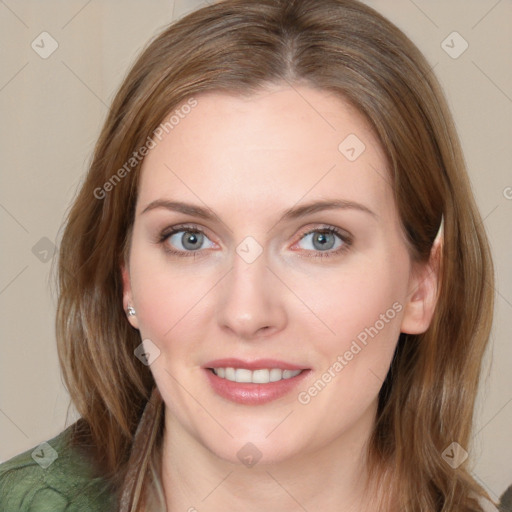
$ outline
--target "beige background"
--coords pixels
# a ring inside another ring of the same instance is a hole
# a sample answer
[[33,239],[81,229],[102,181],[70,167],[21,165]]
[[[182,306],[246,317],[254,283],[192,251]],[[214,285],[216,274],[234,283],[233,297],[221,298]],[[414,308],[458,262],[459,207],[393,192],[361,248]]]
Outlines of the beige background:
[[[0,114],[1,185],[0,190],[0,222],[2,241],[0,276],[1,359],[0,366],[0,460],[5,460],[56,435],[77,418],[72,409],[66,419],[68,396],[61,382],[54,338],[55,297],[50,292],[51,245],[59,242],[61,221],[85,172],[102,123],[114,93],[141,46],[163,26],[205,2],[187,0],[169,1],[35,0],[0,0]],[[512,481],[512,275],[510,265],[512,250],[512,127],[512,1],[506,0],[367,0],[368,4],[383,13],[407,33],[426,55],[445,88],[463,144],[474,190],[493,248],[497,277],[495,325],[479,400],[474,442],[469,452],[475,463],[474,474],[496,499]],[[449,56],[440,45],[453,30],[459,32],[470,46],[457,60]],[[30,46],[46,30],[60,45],[53,54],[44,60]]]

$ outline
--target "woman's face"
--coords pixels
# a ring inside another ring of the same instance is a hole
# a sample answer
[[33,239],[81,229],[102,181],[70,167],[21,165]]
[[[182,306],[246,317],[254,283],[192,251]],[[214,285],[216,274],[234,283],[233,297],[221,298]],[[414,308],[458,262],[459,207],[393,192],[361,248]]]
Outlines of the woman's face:
[[412,265],[400,227],[383,151],[363,118],[346,103],[322,90],[282,85],[245,98],[219,93],[199,94],[176,118],[143,162],[128,268],[123,268],[125,308],[131,304],[137,313],[128,319],[140,332],[151,361],[150,367],[166,406],[166,426],[183,446],[209,452],[231,462],[276,462],[332,448],[337,443],[348,443],[358,450],[374,423],[378,394],[389,367],[400,332],[418,333],[427,329],[431,314],[427,273]]

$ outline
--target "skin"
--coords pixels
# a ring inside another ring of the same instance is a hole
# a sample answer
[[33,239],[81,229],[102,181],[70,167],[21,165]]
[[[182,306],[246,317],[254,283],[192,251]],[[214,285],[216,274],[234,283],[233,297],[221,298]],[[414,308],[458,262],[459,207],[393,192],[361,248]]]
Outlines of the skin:
[[[127,320],[161,351],[150,367],[165,404],[165,429],[162,459],[162,477],[168,511],[200,510],[295,511],[300,509],[332,511],[373,510],[363,487],[365,471],[363,452],[375,421],[378,394],[388,370],[400,332],[419,333],[427,330],[435,307],[437,274],[435,249],[429,266],[413,264],[401,230],[383,151],[364,118],[351,106],[329,93],[304,86],[278,84],[246,98],[213,92],[197,96],[198,104],[144,159],[128,264],[122,267],[125,308],[132,304],[137,313]],[[312,369],[306,380],[296,390],[270,403],[257,405],[236,404],[215,394],[200,367],[210,360],[226,357],[246,359],[274,358]],[[367,326],[372,326],[396,303],[402,308],[307,405],[298,402],[298,393],[311,387]],[[373,211],[375,215],[353,208],[323,210],[298,219],[280,221],[283,210],[323,198],[354,201]],[[164,246],[186,253],[181,232],[160,244],[155,242],[162,230],[185,222],[205,232],[203,241],[196,242],[197,256],[182,257],[166,253]],[[142,212],[154,199],[171,199],[210,208],[218,217],[208,220],[161,208]],[[329,238],[331,257],[307,257],[325,253],[307,232],[333,226],[350,233],[353,243],[336,256],[333,252],[345,243],[336,236]],[[367,149],[352,163],[337,148],[349,134],[356,134]],[[264,251],[249,264],[235,250],[247,236],[253,237]],[[249,441],[261,452],[261,459],[251,468],[241,463],[236,454]]]

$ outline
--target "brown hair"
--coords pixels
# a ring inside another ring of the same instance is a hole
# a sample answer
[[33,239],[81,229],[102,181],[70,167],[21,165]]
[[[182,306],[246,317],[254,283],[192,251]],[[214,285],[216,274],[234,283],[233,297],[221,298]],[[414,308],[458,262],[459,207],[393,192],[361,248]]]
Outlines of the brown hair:
[[334,93],[357,108],[368,119],[387,156],[397,207],[413,260],[426,262],[443,216],[445,231],[438,302],[432,323],[424,335],[400,335],[393,362],[379,395],[378,415],[367,454],[370,474],[379,477],[392,467],[392,477],[385,491],[396,498],[397,509],[411,511],[482,511],[475,498],[489,496],[471,475],[467,460],[454,470],[440,455],[454,440],[468,451],[482,360],[493,319],[493,268],[486,235],[473,197],[456,131],[442,90],[423,55],[403,33],[380,14],[356,0],[225,0],[200,9],[170,25],[144,49],[121,85],[99,137],[88,174],[69,213],[60,248],[58,272],[59,299],[56,326],[60,363],[67,388],[82,419],[77,424],[76,440],[95,448],[94,459],[117,493],[122,511],[140,511],[146,491],[150,486],[163,433],[163,403],[149,369],[133,355],[141,341],[139,333],[128,324],[122,302],[121,262],[128,260],[141,161],[132,161],[126,174],[107,190],[106,184],[142,148],[165,117],[185,101],[206,91],[223,91],[238,95],[254,93],[270,83],[304,84]]

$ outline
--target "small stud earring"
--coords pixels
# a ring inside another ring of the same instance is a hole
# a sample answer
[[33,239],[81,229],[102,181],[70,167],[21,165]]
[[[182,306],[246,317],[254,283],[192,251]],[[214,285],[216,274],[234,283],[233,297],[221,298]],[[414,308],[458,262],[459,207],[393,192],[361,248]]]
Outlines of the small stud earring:
[[135,310],[132,306],[128,306],[127,310],[128,316],[134,316],[136,315],[136,311]]

